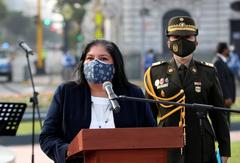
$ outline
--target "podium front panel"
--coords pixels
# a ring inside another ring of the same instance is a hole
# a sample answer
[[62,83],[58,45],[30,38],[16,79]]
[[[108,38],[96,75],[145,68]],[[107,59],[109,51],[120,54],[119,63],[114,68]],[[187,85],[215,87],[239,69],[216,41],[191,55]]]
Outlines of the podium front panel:
[[85,162],[88,163],[115,163],[113,162],[122,163],[167,163],[167,149],[151,149],[143,150],[145,149],[139,150],[131,149],[133,150],[105,150],[93,151],[89,151],[84,153],[85,157]]

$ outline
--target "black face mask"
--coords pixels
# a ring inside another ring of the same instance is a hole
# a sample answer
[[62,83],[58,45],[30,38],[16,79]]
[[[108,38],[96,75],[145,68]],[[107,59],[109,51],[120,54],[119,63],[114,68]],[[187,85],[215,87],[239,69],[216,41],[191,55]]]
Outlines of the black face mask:
[[193,53],[196,48],[196,42],[191,41],[184,39],[180,38],[180,39],[174,41],[170,41],[170,49],[172,52],[180,57],[185,57]]

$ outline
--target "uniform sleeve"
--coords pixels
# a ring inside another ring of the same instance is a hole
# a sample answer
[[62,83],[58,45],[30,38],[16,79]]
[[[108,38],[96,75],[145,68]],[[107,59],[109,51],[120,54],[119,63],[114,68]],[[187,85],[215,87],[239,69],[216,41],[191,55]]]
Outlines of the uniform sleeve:
[[[156,122],[157,122],[157,118],[159,113],[158,104],[156,103],[150,103],[149,105],[153,114],[153,116]],[[147,93],[149,92],[145,91],[145,97],[149,99],[155,99],[149,94]],[[152,72],[151,70],[150,72],[149,76],[150,74],[151,81],[146,81],[148,80],[145,81],[147,85],[151,84],[153,84],[148,82],[152,82],[152,74],[151,76]]]
[[[217,140],[219,145],[220,155],[223,156],[229,157],[231,155],[230,146],[230,137],[229,126],[227,120],[227,116],[226,112],[222,111],[213,110],[209,112],[209,116],[211,120],[215,133],[216,137]],[[214,71],[213,78],[213,84],[210,91],[209,100],[212,106],[223,107],[223,97],[220,84],[217,76],[216,71]]]
[[[138,105],[139,103],[140,107],[142,107],[143,112],[143,116],[141,114],[141,117],[143,117],[142,124],[142,127],[152,127],[156,126],[156,122],[153,116],[149,103],[143,103],[139,102]],[[141,98],[145,98],[145,97],[141,89],[139,87],[138,92],[138,97]]]
[[64,141],[63,136],[62,125],[62,108],[61,93],[62,95],[61,86],[60,88],[59,86],[54,95],[47,115],[40,135],[39,140],[41,148],[48,157],[49,157],[56,162],[61,163],[65,163],[66,155],[66,154],[68,143]]

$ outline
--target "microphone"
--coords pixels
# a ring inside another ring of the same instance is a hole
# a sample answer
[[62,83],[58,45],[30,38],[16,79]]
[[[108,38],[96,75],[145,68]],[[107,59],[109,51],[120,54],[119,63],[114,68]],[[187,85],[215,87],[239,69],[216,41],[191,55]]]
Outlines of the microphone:
[[22,41],[19,43],[19,45],[25,52],[29,54],[34,55],[33,50],[28,46],[26,42]]
[[103,88],[106,92],[110,101],[112,106],[112,110],[116,113],[118,113],[120,111],[120,107],[118,101],[116,100],[117,96],[114,92],[112,88],[112,83],[108,81],[107,81],[103,83]]

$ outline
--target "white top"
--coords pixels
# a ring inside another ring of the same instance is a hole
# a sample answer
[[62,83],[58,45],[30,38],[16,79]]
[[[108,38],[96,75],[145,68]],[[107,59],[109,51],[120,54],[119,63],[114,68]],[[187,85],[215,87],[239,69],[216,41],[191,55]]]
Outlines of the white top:
[[99,97],[91,96],[92,105],[91,110],[91,119],[90,128],[110,128],[115,128],[114,118],[113,116],[113,112],[111,109],[112,107],[110,102],[108,98]]

